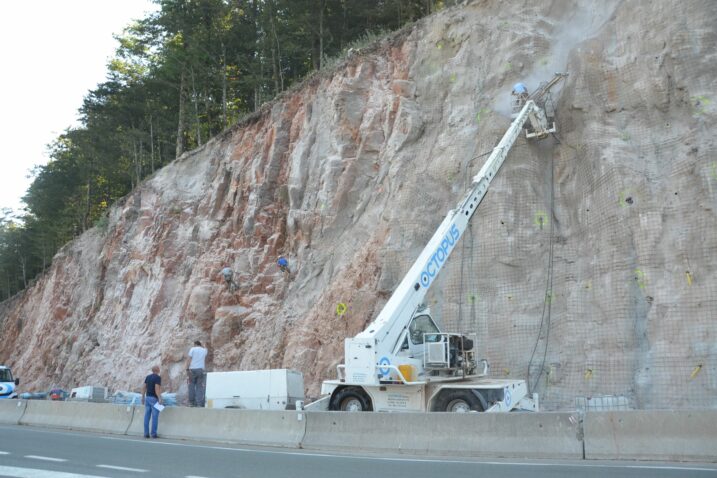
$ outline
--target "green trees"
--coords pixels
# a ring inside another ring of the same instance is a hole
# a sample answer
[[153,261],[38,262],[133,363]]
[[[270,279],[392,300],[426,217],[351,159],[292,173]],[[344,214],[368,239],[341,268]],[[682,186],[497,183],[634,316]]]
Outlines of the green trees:
[[0,300],[24,288],[35,275],[46,268],[58,248],[99,221],[113,202],[126,194],[144,178],[188,150],[198,146],[311,72],[321,67],[327,57],[337,56],[357,39],[373,31],[393,29],[444,6],[445,1],[427,0],[156,0],[158,11],[129,25],[119,37],[115,57],[109,62],[107,80],[88,93],[80,108],[81,126],[64,132],[50,147],[50,162],[34,170],[34,179],[25,196],[26,214],[18,219],[6,212],[0,219]]

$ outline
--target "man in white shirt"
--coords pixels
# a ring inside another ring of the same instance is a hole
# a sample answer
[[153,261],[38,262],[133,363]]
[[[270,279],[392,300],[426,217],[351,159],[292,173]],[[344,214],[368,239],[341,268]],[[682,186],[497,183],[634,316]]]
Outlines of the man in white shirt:
[[197,340],[189,351],[187,360],[188,388],[189,405],[192,407],[204,407],[206,378],[205,367],[205,359],[207,355],[207,349],[202,346],[201,342]]

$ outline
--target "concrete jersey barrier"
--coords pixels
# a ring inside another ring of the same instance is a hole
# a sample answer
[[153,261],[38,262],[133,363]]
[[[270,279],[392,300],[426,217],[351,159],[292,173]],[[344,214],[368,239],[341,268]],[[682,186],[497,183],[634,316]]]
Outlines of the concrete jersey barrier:
[[[274,411],[223,409],[211,409],[176,407],[167,407],[160,413],[158,435],[165,438],[206,440],[233,443],[298,448],[305,433],[305,412],[289,411]],[[144,407],[135,407],[134,418],[127,434],[137,436],[143,436]],[[299,414],[302,419],[298,419]]]
[[307,412],[306,434],[301,446],[305,448],[331,450],[380,452],[388,451],[411,454],[422,454],[452,456],[582,459],[583,452],[580,425],[577,414],[561,413],[462,414],[448,413],[398,413],[394,414],[368,413]]
[[130,407],[98,403],[68,402],[40,400],[32,400],[27,402],[27,409],[18,424],[28,425],[54,427],[119,434],[124,434],[131,423],[132,411]]
[[[391,452],[448,456],[526,458],[699,461],[717,462],[717,410],[588,412],[582,421],[577,413],[511,413],[507,414],[403,413],[370,413],[275,411],[168,407],[160,413],[159,434],[163,438],[204,440],[240,444],[357,452]],[[143,436],[144,407],[107,404],[34,400],[2,400],[0,404],[0,424],[19,424]]]
[[19,421],[25,411],[28,401],[26,400],[4,399],[0,401],[0,424],[7,425],[15,425],[19,424]]
[[637,411],[591,412],[586,415],[584,425],[585,459],[613,459],[676,461],[700,461],[717,462],[717,410],[695,410],[693,411]]

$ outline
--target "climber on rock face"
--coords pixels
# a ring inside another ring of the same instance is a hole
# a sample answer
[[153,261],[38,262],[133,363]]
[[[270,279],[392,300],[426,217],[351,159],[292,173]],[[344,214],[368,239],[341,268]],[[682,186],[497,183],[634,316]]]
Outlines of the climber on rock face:
[[287,259],[282,256],[278,258],[277,263],[281,271],[287,274],[290,274],[290,272]]
[[226,267],[221,270],[221,273],[230,291],[232,292],[236,290],[238,286],[233,279],[234,272],[230,267]]

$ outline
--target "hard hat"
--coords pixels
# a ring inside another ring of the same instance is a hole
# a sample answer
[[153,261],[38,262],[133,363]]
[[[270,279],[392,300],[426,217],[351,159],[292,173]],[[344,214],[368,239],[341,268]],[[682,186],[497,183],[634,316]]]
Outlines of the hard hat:
[[513,92],[518,93],[525,93],[528,91],[527,90],[526,86],[522,83],[518,82],[520,83],[516,83],[513,87]]

